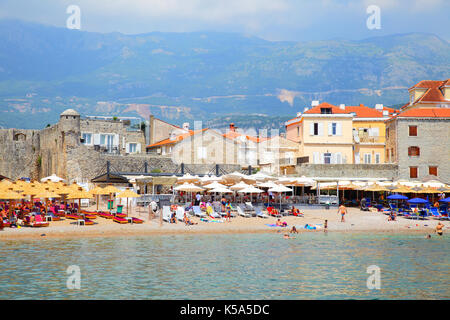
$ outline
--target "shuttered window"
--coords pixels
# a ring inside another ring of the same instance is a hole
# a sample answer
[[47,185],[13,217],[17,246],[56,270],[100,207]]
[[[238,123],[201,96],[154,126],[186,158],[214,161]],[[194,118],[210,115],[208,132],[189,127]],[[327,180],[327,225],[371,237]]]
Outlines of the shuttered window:
[[409,126],[409,136],[417,136],[417,126]]
[[438,167],[436,166],[429,166],[429,175],[432,175],[437,176],[438,174]]
[[420,156],[420,148],[416,146],[412,146],[408,148],[408,156]]
[[410,178],[417,178],[418,176],[418,168],[416,167],[410,167]]

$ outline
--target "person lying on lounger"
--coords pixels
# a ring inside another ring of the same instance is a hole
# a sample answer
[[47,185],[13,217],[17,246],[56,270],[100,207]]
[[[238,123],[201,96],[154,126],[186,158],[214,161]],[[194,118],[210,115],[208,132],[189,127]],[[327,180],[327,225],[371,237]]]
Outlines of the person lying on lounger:
[[186,213],[185,212],[184,215],[183,220],[186,225],[191,225],[198,224],[193,222],[187,217]]

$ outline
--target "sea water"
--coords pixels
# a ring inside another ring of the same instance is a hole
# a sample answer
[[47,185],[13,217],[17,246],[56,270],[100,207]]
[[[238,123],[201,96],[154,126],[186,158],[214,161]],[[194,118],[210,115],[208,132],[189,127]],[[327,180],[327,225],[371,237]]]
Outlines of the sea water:
[[[447,234],[441,237],[434,235],[430,240],[419,234],[400,234],[334,233],[312,232],[299,234],[292,239],[284,239],[280,233],[257,234],[172,235],[118,238],[50,239],[1,241],[0,246],[0,299],[341,299],[450,299],[450,260],[449,256],[450,242]],[[369,289],[367,285],[368,279],[372,274],[368,272],[368,266],[377,266],[379,270],[380,289]],[[69,265],[79,268],[80,289],[71,289],[67,279],[74,275],[67,272]]]

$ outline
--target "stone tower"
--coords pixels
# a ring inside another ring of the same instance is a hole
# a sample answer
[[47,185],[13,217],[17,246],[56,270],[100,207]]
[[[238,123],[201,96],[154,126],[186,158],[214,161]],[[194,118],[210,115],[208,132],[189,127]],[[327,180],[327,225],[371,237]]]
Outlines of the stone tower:
[[70,160],[67,156],[69,150],[74,149],[80,146],[81,131],[80,126],[80,114],[76,111],[72,109],[68,109],[60,114],[60,119],[58,125],[59,137],[58,142],[56,148],[61,151],[58,157],[58,174],[66,179],[70,176],[70,172],[68,172],[67,162]]

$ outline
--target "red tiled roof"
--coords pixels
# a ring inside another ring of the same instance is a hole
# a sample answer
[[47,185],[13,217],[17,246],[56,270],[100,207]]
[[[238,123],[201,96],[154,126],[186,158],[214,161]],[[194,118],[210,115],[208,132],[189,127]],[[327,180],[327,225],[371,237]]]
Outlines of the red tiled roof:
[[[223,135],[224,137],[233,140],[239,137],[245,135],[243,134],[235,131],[231,131],[231,130],[224,134]],[[258,143],[267,139],[268,138],[260,138],[252,136],[246,135],[245,136],[246,138],[251,141]]]
[[341,109],[338,107],[333,105],[326,102],[324,102],[314,107],[309,110],[306,111],[302,114],[321,114],[321,108],[331,108],[332,110],[332,114],[347,114],[350,112],[345,112],[347,111]]
[[404,111],[397,115],[397,117],[435,117],[450,118],[450,108],[415,108]]
[[445,98],[442,90],[443,86],[448,85],[450,79],[446,79],[448,80],[441,81],[429,80],[425,80],[421,81],[409,89],[410,90],[416,88],[422,88],[427,90],[421,97],[413,103],[426,102],[449,102]]
[[355,113],[357,118],[382,118],[384,114],[380,111],[376,109],[368,107],[362,104],[358,105],[360,106],[347,106],[345,107],[345,111],[351,112]]
[[208,130],[208,128],[206,128],[204,129],[195,131],[191,130],[187,133],[182,134],[177,136],[172,139],[168,138],[147,146],[146,148],[152,148],[165,145],[178,143],[179,142],[186,138],[203,131]]

